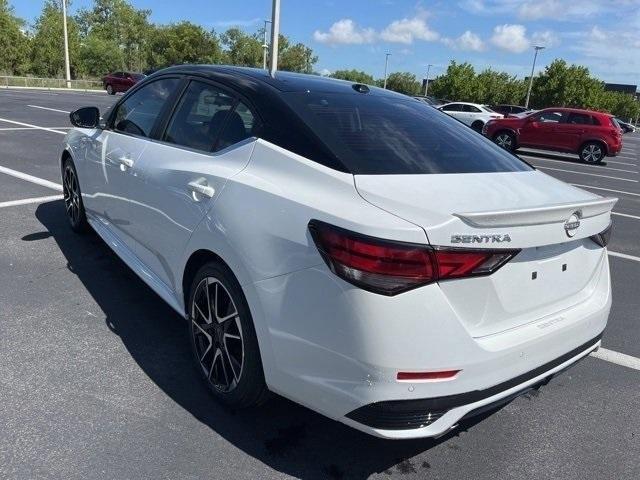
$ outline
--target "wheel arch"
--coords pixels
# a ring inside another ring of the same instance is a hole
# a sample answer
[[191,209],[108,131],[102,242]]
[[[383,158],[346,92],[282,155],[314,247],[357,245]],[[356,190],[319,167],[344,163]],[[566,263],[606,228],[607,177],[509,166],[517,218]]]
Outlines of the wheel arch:
[[602,156],[606,156],[609,154],[609,150],[608,146],[606,142],[600,138],[588,138],[583,140],[579,147],[578,152],[579,154],[587,143],[597,143],[599,144],[603,147],[604,151],[604,155]]

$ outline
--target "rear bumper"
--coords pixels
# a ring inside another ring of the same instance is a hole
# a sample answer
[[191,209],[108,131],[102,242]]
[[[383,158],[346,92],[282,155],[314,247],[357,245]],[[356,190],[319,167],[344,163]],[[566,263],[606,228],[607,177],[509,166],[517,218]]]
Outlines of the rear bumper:
[[[505,401],[568,367],[597,347],[608,318],[611,302],[607,252],[602,248],[600,265],[588,287],[590,293],[577,304],[497,333],[474,336],[465,323],[459,302],[450,302],[441,285],[433,284],[392,297],[377,295],[357,288],[339,279],[323,265],[258,282],[247,293],[255,323],[264,323],[269,333],[270,362],[264,373],[268,386],[272,391],[371,435],[392,439],[435,437],[445,434],[464,417],[497,402]],[[455,370],[461,370],[455,378],[444,381],[398,381],[397,372]]]
[[531,371],[486,389],[440,397],[411,400],[403,400],[380,402],[366,405],[347,414],[346,418],[357,428],[365,427],[371,429],[370,433],[386,438],[410,438],[426,436],[436,436],[446,432],[455,426],[458,421],[475,416],[506,403],[534,388],[547,382],[555,375],[563,371],[588,355],[599,347],[602,334],[561,356]]

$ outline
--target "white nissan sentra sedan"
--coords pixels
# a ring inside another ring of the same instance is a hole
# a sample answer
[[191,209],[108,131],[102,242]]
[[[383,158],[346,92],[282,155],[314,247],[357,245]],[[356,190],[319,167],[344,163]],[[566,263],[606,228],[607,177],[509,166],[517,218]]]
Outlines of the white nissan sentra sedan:
[[221,66],[181,66],[165,69],[143,80],[123,96],[103,120],[94,106],[76,110],[60,157],[65,204],[71,227],[78,232],[91,228],[165,301],[187,320],[195,363],[216,399],[243,408],[262,402],[270,390],[367,433],[391,439],[439,436],[453,428],[460,420],[502,404],[539,385],[599,347],[611,305],[607,245],[614,199],[600,197],[545,175],[458,122],[415,99],[373,87],[314,76]]

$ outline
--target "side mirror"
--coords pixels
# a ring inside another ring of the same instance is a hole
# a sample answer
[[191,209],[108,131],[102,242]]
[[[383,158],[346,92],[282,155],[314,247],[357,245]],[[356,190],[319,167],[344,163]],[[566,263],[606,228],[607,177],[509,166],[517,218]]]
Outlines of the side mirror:
[[81,128],[98,128],[100,123],[100,113],[98,107],[84,107],[70,113],[70,120],[73,126]]

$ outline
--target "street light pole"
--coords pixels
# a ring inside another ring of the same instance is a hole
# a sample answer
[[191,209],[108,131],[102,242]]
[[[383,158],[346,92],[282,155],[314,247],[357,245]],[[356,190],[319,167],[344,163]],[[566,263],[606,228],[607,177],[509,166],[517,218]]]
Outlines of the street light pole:
[[270,66],[269,71],[271,76],[274,77],[277,70],[278,60],[278,46],[279,34],[280,12],[280,0],[273,0],[272,12],[271,29],[271,45]]
[[425,91],[424,93],[425,97],[426,97],[428,93],[429,79],[430,68],[434,65],[430,64],[428,64],[427,75],[426,73]]
[[391,54],[392,53],[386,53],[385,55],[385,59],[384,78],[384,83],[383,88],[386,89],[387,87],[387,75],[388,63],[388,59]]
[[70,64],[69,61],[68,36],[67,27],[66,4],[66,0],[62,0],[63,26],[64,44],[65,66],[66,84],[67,88],[71,88]]
[[528,108],[529,104],[530,96],[531,93],[535,67],[538,51],[539,51],[545,48],[546,47],[534,45],[536,46],[533,47],[535,51],[534,56],[531,73],[529,82],[528,89],[525,102],[525,108]]
[[264,20],[263,44],[262,46],[263,50],[263,69],[267,71],[267,51],[269,47],[268,43],[267,42],[267,24],[271,23],[272,22],[268,20]]

